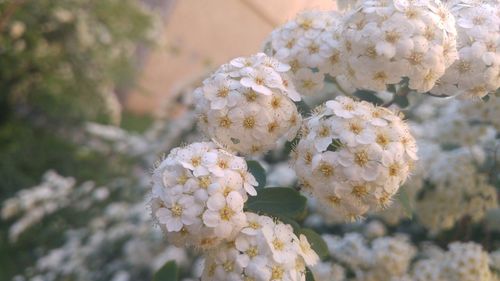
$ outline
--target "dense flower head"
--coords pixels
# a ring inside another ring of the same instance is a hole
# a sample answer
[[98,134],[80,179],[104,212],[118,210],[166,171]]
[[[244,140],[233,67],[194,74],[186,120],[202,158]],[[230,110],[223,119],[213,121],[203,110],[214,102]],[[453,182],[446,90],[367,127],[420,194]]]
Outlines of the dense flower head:
[[279,140],[285,138],[289,139],[294,137],[300,125],[301,118],[293,101],[300,101],[300,97],[286,73],[291,67],[261,53],[252,56],[233,59],[230,63],[222,65],[217,71],[203,82],[203,86],[195,90],[195,96],[197,109],[201,116],[200,124],[205,133],[228,148],[244,154],[259,154],[274,148]]
[[306,266],[314,265],[319,259],[304,235],[296,236],[291,226],[266,216],[262,216],[252,213],[246,213],[249,222],[234,239],[227,243],[222,244],[219,248],[211,250],[205,253],[205,266],[201,280],[205,281],[218,280],[225,280],[244,281],[248,280],[263,281],[275,280],[292,281],[305,280]]
[[172,243],[178,246],[193,246],[199,248],[209,248],[217,246],[224,239],[231,239],[246,225],[246,217],[243,211],[243,203],[249,198],[247,194],[256,195],[255,187],[257,183],[255,179],[247,170],[247,166],[244,159],[228,153],[209,142],[201,142],[173,149],[154,171],[151,203],[153,216]]
[[[416,248],[412,245],[407,236],[399,234],[392,236],[386,236],[377,238],[371,241],[366,240],[360,233],[347,233],[343,237],[328,235],[324,235],[323,237],[327,244],[330,253],[334,260],[338,261],[344,266],[352,270],[356,278],[344,280],[361,280],[366,281],[391,280],[401,280],[393,278],[404,278],[416,253]],[[320,281],[332,279],[319,279]]]
[[316,109],[315,113],[305,122],[301,139],[296,147],[293,159],[294,168],[305,190],[311,193],[326,208],[352,219],[362,215],[370,209],[376,209],[387,206],[390,202],[392,197],[406,180],[409,174],[413,161],[417,159],[415,141],[409,131],[408,127],[400,117],[390,110],[382,107],[378,107],[363,101],[359,102],[347,97],[337,97]]
[[473,1],[451,1],[451,10],[456,19],[457,36],[458,60],[453,63],[446,71],[443,77],[440,78],[436,86],[432,89],[432,93],[442,95],[459,95],[463,97],[474,98],[481,98],[489,93],[497,90],[500,86],[500,18],[498,12],[500,8],[499,2]]
[[414,281],[474,281],[478,280],[483,281],[491,281],[498,280],[489,268],[490,259],[488,253],[484,251],[480,245],[473,242],[454,242],[448,245],[448,251],[436,253],[429,258],[418,261],[414,266],[412,276]]
[[434,232],[451,228],[461,219],[468,217],[473,221],[477,222],[484,218],[487,211],[498,207],[496,188],[488,182],[487,175],[479,173],[477,167],[479,159],[471,155],[470,148],[461,148],[449,152],[441,151],[439,158],[432,162],[423,164],[430,170],[429,176],[425,179],[426,185],[418,194],[416,204],[417,216],[421,224]]
[[488,253],[483,251],[481,246],[472,242],[466,243],[455,242],[449,245],[449,251],[447,252],[443,261],[442,270],[443,276],[448,280],[466,281],[481,280],[492,280],[492,276],[489,267],[489,260]]
[[387,85],[400,83],[404,77],[408,80],[408,87],[419,92],[428,92],[444,73],[446,68],[454,62],[457,56],[456,43],[456,33],[454,17],[441,2],[428,0],[376,0],[370,1],[366,0],[361,2],[357,8],[345,16],[343,25],[341,47],[345,71],[344,75],[338,77],[338,81],[347,88],[359,88],[377,91],[386,90]]
[[339,67],[340,61],[339,38],[340,16],[337,12],[331,11],[319,11],[312,10],[301,12],[293,19],[272,31],[269,41],[270,47],[269,53],[281,61],[285,62],[291,66],[289,73],[294,83],[301,93],[305,95],[316,94],[323,86],[324,73],[333,76],[340,74],[341,68]]

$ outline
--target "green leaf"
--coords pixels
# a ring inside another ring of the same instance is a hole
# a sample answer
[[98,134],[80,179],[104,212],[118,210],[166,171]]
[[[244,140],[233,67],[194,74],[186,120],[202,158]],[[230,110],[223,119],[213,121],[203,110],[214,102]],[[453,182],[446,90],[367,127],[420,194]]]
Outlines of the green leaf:
[[352,94],[362,100],[369,102],[375,105],[381,105],[385,102],[383,100],[376,96],[376,92],[367,90],[358,90]]
[[300,139],[299,137],[295,137],[293,140],[289,141],[286,142],[284,148],[284,153],[285,155],[289,155],[296,146],[299,143]]
[[315,281],[314,277],[311,270],[308,268],[306,268],[306,281]]
[[296,105],[299,112],[304,116],[309,115],[311,112],[311,108],[302,100],[295,102],[295,106]]
[[179,275],[177,266],[175,261],[170,261],[166,263],[154,274],[153,279],[153,281],[178,281],[178,275]]
[[406,215],[409,219],[412,219],[413,210],[411,205],[409,197],[405,189],[403,188],[401,189],[400,189],[398,198],[400,203],[404,210]]
[[393,98],[394,100],[394,104],[396,104],[401,108],[405,108],[409,106],[409,101],[407,96],[405,95],[401,95],[395,94]]
[[327,151],[331,151],[334,152],[338,150],[340,150],[338,149],[344,146],[344,144],[339,140],[341,139],[333,139],[331,144],[327,147]]
[[266,173],[264,169],[260,164],[259,162],[252,160],[247,160],[247,165],[250,172],[255,178],[259,184],[257,188],[263,188],[266,184]]
[[272,216],[281,216],[291,218],[301,218],[306,211],[306,203],[307,199],[294,189],[281,187],[277,187],[273,188],[267,188],[259,190],[257,195],[249,198],[245,205],[245,210],[257,213],[263,213]]
[[300,234],[304,234],[307,238],[308,242],[310,243],[313,250],[317,253],[321,260],[323,260],[329,257],[329,253],[328,248],[326,243],[320,235],[313,230],[308,228],[304,228],[300,230]]

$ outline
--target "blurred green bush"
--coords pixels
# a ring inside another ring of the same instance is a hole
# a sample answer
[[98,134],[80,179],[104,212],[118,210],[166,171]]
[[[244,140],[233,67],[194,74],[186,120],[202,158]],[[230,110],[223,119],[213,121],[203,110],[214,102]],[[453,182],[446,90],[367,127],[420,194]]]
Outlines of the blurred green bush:
[[[73,141],[83,123],[90,120],[105,123],[116,123],[116,92],[123,91],[132,86],[137,69],[137,47],[155,42],[152,33],[155,17],[136,0],[0,0],[0,202],[21,189],[38,184],[43,173],[49,169],[54,169],[63,175],[72,176],[79,180],[92,180],[99,184],[110,178],[128,174],[133,161],[121,155],[105,155],[86,149]],[[36,242],[32,239],[22,240],[16,245],[9,245],[7,239],[7,225],[0,223],[0,280],[9,280],[26,266],[33,263],[35,247],[41,240],[45,243],[60,243],[60,237],[39,237]],[[131,127],[144,127],[139,118],[127,117],[127,125]]]
[[148,42],[152,23],[152,16],[134,0],[67,0],[63,1],[43,0],[32,1],[22,0],[0,1],[0,97],[0,123],[6,123],[14,115],[54,125],[77,123],[83,120],[109,121],[109,110],[106,99],[112,90],[129,87],[135,71],[134,53],[138,42]]

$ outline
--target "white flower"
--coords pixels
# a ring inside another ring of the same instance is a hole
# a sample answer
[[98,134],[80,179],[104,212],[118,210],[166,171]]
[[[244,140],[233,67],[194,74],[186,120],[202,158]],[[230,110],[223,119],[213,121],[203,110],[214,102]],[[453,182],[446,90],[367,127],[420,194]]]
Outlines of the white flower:
[[209,227],[213,227],[216,235],[222,238],[230,237],[235,228],[236,229],[242,228],[245,224],[245,216],[243,212],[243,200],[240,194],[236,192],[230,192],[225,198],[222,193],[217,193],[210,197],[207,202],[207,211],[203,215],[203,222]]
[[282,224],[278,224],[271,228],[263,228],[262,231],[263,234],[273,255],[274,260],[281,263],[289,263],[293,262],[294,256],[289,254],[291,252],[296,252],[300,249],[294,239],[293,228],[289,225]]
[[301,118],[293,101],[299,101],[300,97],[290,79],[285,72],[289,70],[289,66],[261,53],[250,57],[233,59],[229,64],[223,65],[210,77],[203,82],[203,86],[195,90],[195,95],[197,110],[200,115],[200,126],[209,137],[220,143],[229,149],[245,154],[261,154],[275,147],[280,140],[293,138],[297,133]]
[[160,223],[165,224],[168,231],[174,231],[172,232],[180,231],[183,225],[189,225],[193,224],[203,209],[202,207],[195,203],[193,196],[182,195],[177,198],[168,197],[165,203],[165,207],[160,208],[156,211],[156,215]]
[[251,88],[255,91],[262,94],[267,95],[272,95],[273,91],[269,88],[278,88],[282,87],[282,80],[280,74],[268,67],[264,67],[255,69],[250,67],[243,70],[246,76],[241,78],[240,82],[243,86]]
[[300,68],[296,73],[294,78],[295,84],[299,92],[305,95],[312,95],[319,92],[323,88],[324,84],[323,79],[324,79],[324,75],[318,72],[314,72],[307,68]]
[[238,95],[237,90],[242,86],[235,80],[231,79],[223,74],[219,74],[214,77],[212,82],[204,85],[203,89],[203,93],[206,99],[210,101],[212,109],[222,109],[227,105],[231,106],[236,104]]
[[313,197],[317,198],[324,212],[337,212],[337,216],[343,216],[349,219],[358,218],[370,209],[377,209],[386,207],[409,175],[411,163],[417,159],[415,141],[409,132],[407,125],[393,112],[387,109],[378,107],[366,102],[358,102],[346,97],[339,97],[334,100],[326,102],[325,107],[319,107],[315,112],[304,124],[303,136],[296,147],[292,161],[299,180],[304,186],[304,190],[311,193]]
[[243,211],[243,205],[249,194],[256,195],[254,187],[257,183],[252,175],[248,173],[246,163],[243,159],[218,148],[214,143],[202,142],[178,148],[173,149],[154,171],[151,203],[152,215],[164,231],[170,242],[178,246],[193,246],[205,249],[215,247],[221,243],[223,239],[229,239],[246,226],[246,217]]
[[302,256],[307,264],[316,264],[319,260],[319,256],[314,251],[308,241],[306,236],[302,234],[301,234],[299,238],[299,242],[300,250]]

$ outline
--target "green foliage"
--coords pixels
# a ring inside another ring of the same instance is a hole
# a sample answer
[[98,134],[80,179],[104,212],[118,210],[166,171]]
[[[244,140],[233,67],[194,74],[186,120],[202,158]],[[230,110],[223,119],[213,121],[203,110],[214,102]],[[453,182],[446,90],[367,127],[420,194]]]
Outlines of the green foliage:
[[364,90],[358,90],[352,94],[354,95],[354,96],[360,99],[371,103],[378,106],[382,105],[384,103],[383,100],[376,96],[376,92],[372,91]]
[[317,253],[319,257],[323,260],[329,257],[329,255],[328,248],[326,243],[320,235],[313,230],[308,228],[304,228],[299,231],[300,234],[304,234],[307,238],[308,242],[310,243],[313,250]]
[[70,124],[89,119],[100,121],[107,121],[108,110],[104,96],[112,91],[115,84],[120,88],[130,85],[134,74],[133,50],[138,41],[146,41],[146,35],[152,24],[150,15],[138,6],[136,0],[79,0],[57,1],[48,0],[26,1],[0,1],[0,13],[2,17],[0,28],[0,86],[0,124],[5,122],[13,114],[54,124]]
[[258,187],[256,188],[264,188],[266,184],[267,179],[266,178],[266,173],[264,169],[259,163],[259,162],[252,160],[247,160],[247,165],[250,172],[255,178],[256,179],[258,183]]
[[166,263],[154,274],[153,281],[177,281],[178,279],[179,272],[176,264],[175,261],[170,261]]
[[153,117],[150,115],[137,115],[133,113],[128,111],[123,111],[121,117],[120,127],[128,131],[139,133],[142,133],[146,131],[153,123]]
[[395,102],[393,103],[397,105],[401,108],[407,108],[409,106],[409,102],[408,97],[409,96],[405,95],[394,94],[393,101]]
[[271,216],[292,218],[293,219],[299,219],[303,217],[306,211],[306,203],[307,199],[294,189],[281,187],[277,187],[273,188],[267,188],[259,190],[257,196],[250,196],[245,205],[245,210],[261,214],[266,214]]
[[315,281],[314,277],[311,270],[308,268],[306,268],[306,281]]
[[295,104],[299,112],[302,116],[306,116],[310,115],[311,111],[312,111],[308,104],[303,101],[305,100],[301,100],[297,102],[295,102]]

